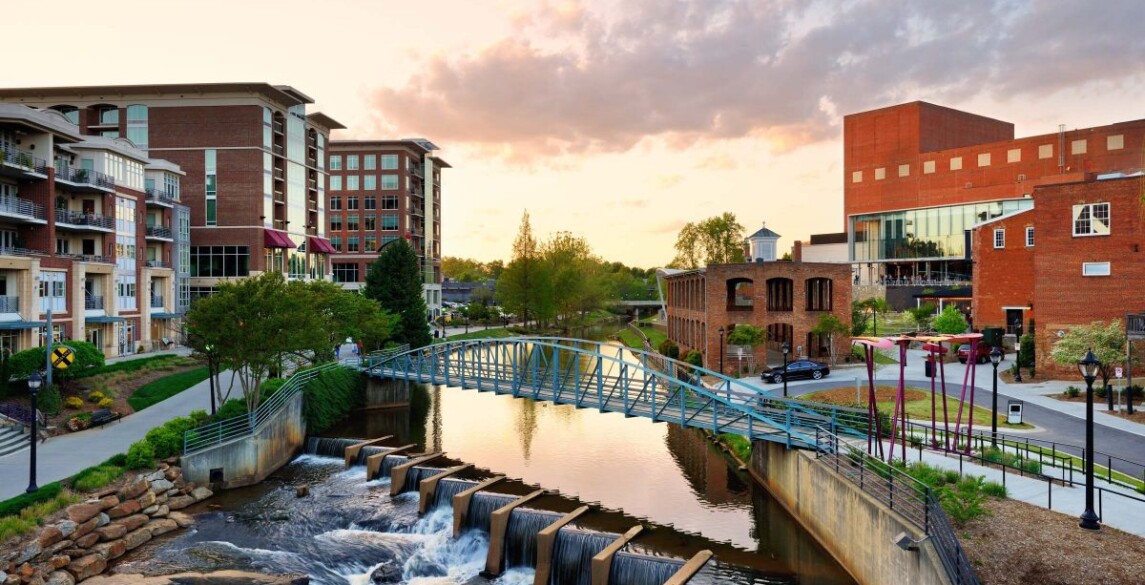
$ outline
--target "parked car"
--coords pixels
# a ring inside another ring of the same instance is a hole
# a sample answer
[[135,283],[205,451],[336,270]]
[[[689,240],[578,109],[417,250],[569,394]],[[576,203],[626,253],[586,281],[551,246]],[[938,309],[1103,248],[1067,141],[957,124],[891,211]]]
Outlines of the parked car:
[[[976,356],[977,363],[982,364],[989,362],[989,355],[993,348],[989,343],[984,340],[977,341]],[[971,345],[968,343],[963,343],[957,349],[957,357],[959,362],[964,364],[968,363]],[[1004,350],[1003,352],[1003,360],[1004,358]]]
[[827,364],[810,360],[798,360],[788,363],[785,372],[783,367],[775,368],[761,374],[761,379],[766,382],[777,383],[781,383],[785,378],[790,379],[806,378],[818,380],[826,376],[830,373],[830,369]]

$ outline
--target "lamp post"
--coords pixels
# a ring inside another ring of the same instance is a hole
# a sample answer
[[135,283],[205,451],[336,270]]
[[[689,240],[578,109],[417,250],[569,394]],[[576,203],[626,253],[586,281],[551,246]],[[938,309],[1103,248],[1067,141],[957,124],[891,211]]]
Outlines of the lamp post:
[[784,361],[783,374],[783,396],[788,397],[788,377],[787,372],[788,358],[790,351],[790,346],[788,342],[784,342],[781,349]]
[[1014,378],[1014,382],[1018,383],[1023,382],[1021,374],[1021,343],[1020,336],[1017,345],[1016,353],[1015,357],[1016,365],[1016,372]]
[[723,327],[718,328],[719,342],[719,360],[720,374],[724,374],[724,351],[723,347],[724,337],[725,331]]
[[36,457],[36,451],[38,431],[38,406],[37,399],[39,390],[43,381],[41,375],[38,371],[34,371],[28,378],[28,387],[31,397],[31,415],[32,421],[31,425],[30,446],[30,467],[29,484],[26,490],[27,493],[35,492],[38,488],[36,482],[36,470],[37,466]]
[[999,347],[995,346],[991,351],[989,356],[993,369],[992,409],[991,430],[992,428],[992,446],[996,448],[997,430],[997,419],[998,409],[997,405],[998,399],[998,367],[1002,359],[1002,353]]
[[215,352],[215,347],[211,344],[206,344],[203,349],[208,361],[209,379],[209,383],[211,406],[211,413],[213,417],[216,413],[216,392],[215,387],[216,367],[215,363],[216,359]]
[[1085,471],[1086,480],[1085,489],[1085,509],[1080,517],[1079,526],[1084,529],[1095,530],[1100,529],[1100,524],[1094,510],[1093,502],[1094,484],[1094,446],[1093,423],[1093,383],[1102,364],[1095,356],[1090,349],[1078,364],[1079,370],[1086,383],[1086,438]]

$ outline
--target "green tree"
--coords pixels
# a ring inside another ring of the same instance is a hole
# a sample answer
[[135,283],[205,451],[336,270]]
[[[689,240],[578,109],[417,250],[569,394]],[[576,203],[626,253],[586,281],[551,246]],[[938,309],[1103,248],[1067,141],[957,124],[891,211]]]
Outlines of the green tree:
[[551,283],[552,303],[558,322],[563,319],[566,323],[572,315],[591,306],[585,301],[593,297],[594,285],[590,277],[594,264],[590,248],[585,240],[568,232],[559,232],[540,246],[540,253]]
[[696,223],[688,223],[680,230],[675,247],[677,254],[671,265],[673,268],[694,269],[709,265],[744,262],[743,242],[744,238],[742,225],[738,223],[733,213],[726,212],[721,215],[712,217]]
[[1076,367],[1077,363],[1083,359],[1087,351],[1092,349],[1093,353],[1101,363],[1100,374],[1103,386],[1109,387],[1109,380],[1115,375],[1115,368],[1125,363],[1126,349],[1125,350],[1126,336],[1121,320],[1115,319],[1107,323],[1098,321],[1072,328],[1054,343],[1050,356],[1053,361],[1064,366]]
[[408,343],[412,349],[429,345],[432,341],[424,296],[421,270],[416,253],[406,240],[400,239],[384,247],[367,272],[364,296],[377,302],[383,310],[395,315],[397,319],[392,330],[392,340],[398,343]]
[[931,303],[924,303],[918,307],[909,309],[906,311],[910,316],[916,325],[916,330],[920,331],[929,327],[930,323],[935,317],[937,307]]
[[821,314],[816,326],[810,331],[826,340],[830,357],[833,363],[837,361],[837,353],[836,342],[838,338],[848,335],[850,328],[846,323],[833,314],[829,313]]
[[312,354],[321,360],[332,359],[332,346],[347,338],[351,338],[362,343],[363,349],[369,351],[382,348],[391,337],[398,320],[397,316],[383,310],[378,302],[363,295],[344,290],[336,284],[325,281],[313,281],[308,283],[308,292],[312,297],[311,302],[321,321],[322,333],[317,339],[321,346],[312,350]]
[[851,336],[863,336],[870,321],[870,314],[866,309],[864,301],[853,300],[851,310],[852,317]]
[[746,345],[754,348],[764,341],[767,335],[765,330],[761,328],[746,324],[738,324],[727,334],[727,341],[728,345]]
[[527,210],[523,215],[518,234],[514,242],[512,259],[501,274],[497,284],[497,295],[503,305],[509,312],[519,315],[526,326],[531,317],[543,322],[554,314],[551,282],[546,265],[538,250],[537,242],[532,232]]
[[940,315],[934,319],[933,325],[935,330],[939,333],[950,334],[959,334],[967,331],[969,324],[959,308],[955,305],[951,304],[946,306]]
[[879,315],[884,314],[890,311],[890,306],[885,298],[877,297],[871,297],[860,302],[861,308],[871,316],[872,322],[872,335],[878,336],[877,324]]

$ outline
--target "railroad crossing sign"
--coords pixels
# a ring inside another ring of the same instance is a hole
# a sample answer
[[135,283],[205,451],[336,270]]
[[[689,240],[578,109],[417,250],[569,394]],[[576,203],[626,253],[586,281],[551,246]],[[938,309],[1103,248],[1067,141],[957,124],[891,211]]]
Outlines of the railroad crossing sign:
[[54,368],[61,369],[65,369],[74,363],[75,357],[74,351],[69,346],[54,346],[51,357],[51,363]]

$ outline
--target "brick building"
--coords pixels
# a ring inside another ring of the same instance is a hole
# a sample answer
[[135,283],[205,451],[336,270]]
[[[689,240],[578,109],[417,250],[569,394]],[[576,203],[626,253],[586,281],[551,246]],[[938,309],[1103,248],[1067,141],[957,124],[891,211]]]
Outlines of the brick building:
[[736,324],[749,324],[768,331],[768,341],[756,348],[754,358],[757,363],[768,363],[768,349],[778,350],[783,343],[790,343],[793,355],[825,356],[824,343],[811,332],[822,314],[833,313],[845,323],[850,323],[851,267],[845,264],[813,263],[780,261],[707,266],[702,269],[665,274],[668,336],[684,352],[694,349],[704,352],[706,368],[719,369],[719,329],[729,332]]
[[426,304],[432,315],[439,314],[441,307],[441,170],[451,166],[433,153],[439,148],[425,139],[402,140],[332,141],[327,152],[327,166],[329,177],[326,233],[336,253],[332,258],[333,279],[348,289],[363,287],[368,269],[381,247],[400,237],[407,238],[418,256],[422,269]]
[[55,340],[86,340],[101,348],[108,357],[162,346],[177,338],[177,321],[187,308],[186,299],[175,292],[186,288],[188,276],[189,212],[180,202],[184,172],[175,163],[151,158],[129,141],[111,136],[87,136],[63,113],[0,102],[0,347],[14,352],[43,344],[49,311]]

